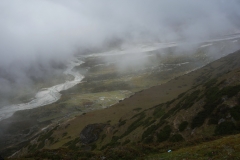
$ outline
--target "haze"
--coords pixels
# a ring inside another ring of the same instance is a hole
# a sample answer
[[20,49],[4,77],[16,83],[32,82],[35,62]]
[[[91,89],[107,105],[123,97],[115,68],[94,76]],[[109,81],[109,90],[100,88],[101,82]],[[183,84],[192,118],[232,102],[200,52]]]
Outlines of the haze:
[[159,42],[169,42],[184,41],[186,42],[199,41],[234,33],[239,32],[240,3],[236,0],[203,0],[199,1],[187,0],[147,0],[118,0],[114,1],[110,0],[73,0],[69,1],[61,0],[12,0],[10,1],[1,1],[0,4],[0,89],[0,95],[10,94],[19,87],[23,85],[31,87],[34,80],[43,78],[49,74],[57,74],[61,73],[62,67],[58,67],[76,53],[83,54],[87,50],[101,51],[111,49],[112,47],[119,46]]

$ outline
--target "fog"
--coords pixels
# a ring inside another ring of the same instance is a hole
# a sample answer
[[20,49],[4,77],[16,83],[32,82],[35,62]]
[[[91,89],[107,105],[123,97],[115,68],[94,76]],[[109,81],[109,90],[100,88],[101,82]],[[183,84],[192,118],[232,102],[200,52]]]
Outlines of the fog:
[[128,0],[73,0],[69,1],[63,0],[20,0],[2,1],[0,3],[0,91],[0,95],[5,95],[4,99],[8,99],[6,95],[10,94],[22,86],[31,87],[36,80],[45,79],[49,76],[61,73],[64,68],[63,65],[74,53],[82,54],[89,50],[100,51],[111,49],[114,47],[128,46],[136,44],[152,43],[157,42],[187,42],[200,41],[238,32],[239,32],[240,3],[236,0],[203,0],[199,1],[187,0]]

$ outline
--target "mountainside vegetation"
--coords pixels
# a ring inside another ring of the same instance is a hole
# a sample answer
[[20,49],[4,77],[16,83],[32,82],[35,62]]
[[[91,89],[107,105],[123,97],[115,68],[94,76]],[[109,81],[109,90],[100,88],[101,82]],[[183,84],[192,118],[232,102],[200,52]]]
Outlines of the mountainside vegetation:
[[[157,159],[161,158],[166,159],[172,159],[173,157],[177,159],[195,159],[196,156],[205,158],[230,159],[239,157],[238,153],[240,148],[237,144],[239,142],[240,124],[240,51],[231,54],[188,74],[175,78],[167,83],[138,92],[130,97],[109,108],[102,110],[90,112],[79,116],[66,122],[50,127],[35,137],[22,149],[12,158],[23,157],[19,159]],[[175,98],[168,97],[172,92]],[[227,135],[232,135],[225,138],[222,138]]]

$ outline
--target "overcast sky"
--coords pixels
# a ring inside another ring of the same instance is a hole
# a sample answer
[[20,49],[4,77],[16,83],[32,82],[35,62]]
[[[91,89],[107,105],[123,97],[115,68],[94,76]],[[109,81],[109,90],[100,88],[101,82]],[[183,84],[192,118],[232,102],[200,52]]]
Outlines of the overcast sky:
[[198,39],[207,38],[211,35],[223,34],[236,30],[236,26],[228,16],[239,15],[239,6],[236,1],[204,0],[199,1],[185,0],[113,0],[24,0],[15,0],[7,1],[2,0],[0,3],[0,48],[1,64],[8,64],[15,60],[30,60],[41,57],[50,58],[61,55],[60,58],[75,52],[77,47],[93,46],[101,45],[107,39],[117,36],[121,38],[129,38],[136,41],[150,40],[173,41],[178,38],[193,39]]
[[[239,31],[240,6],[238,0],[200,0],[196,1],[192,0],[0,0],[0,70],[4,70],[12,74],[16,74],[16,77],[28,77],[25,73],[25,69],[37,63],[47,63],[54,59],[58,61],[64,60],[73,54],[85,48],[99,47],[116,38],[121,39],[123,43],[141,43],[158,41],[159,42],[170,42],[182,40],[187,41],[195,41],[205,39],[216,36],[232,33]],[[0,85],[6,84],[6,78],[0,76]]]

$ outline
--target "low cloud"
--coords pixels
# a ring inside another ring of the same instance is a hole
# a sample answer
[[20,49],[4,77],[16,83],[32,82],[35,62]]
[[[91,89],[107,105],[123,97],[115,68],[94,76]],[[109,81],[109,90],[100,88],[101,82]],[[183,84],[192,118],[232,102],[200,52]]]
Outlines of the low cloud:
[[[237,0],[204,0],[200,1],[184,0],[161,0],[119,0],[115,1],[109,0],[73,0],[69,1],[61,0],[13,0],[9,1],[1,1],[0,4],[0,70],[0,84],[2,93],[10,92],[13,86],[20,86],[20,84],[31,84],[33,77],[38,78],[44,77],[45,73],[52,71],[57,73],[60,71],[50,64],[54,61],[57,63],[62,63],[76,52],[82,53],[87,50],[95,49],[104,50],[108,48],[139,43],[186,41],[199,41],[232,33],[239,32],[239,21],[240,13],[239,9],[240,5]],[[28,73],[30,68],[32,68],[31,74]]]

